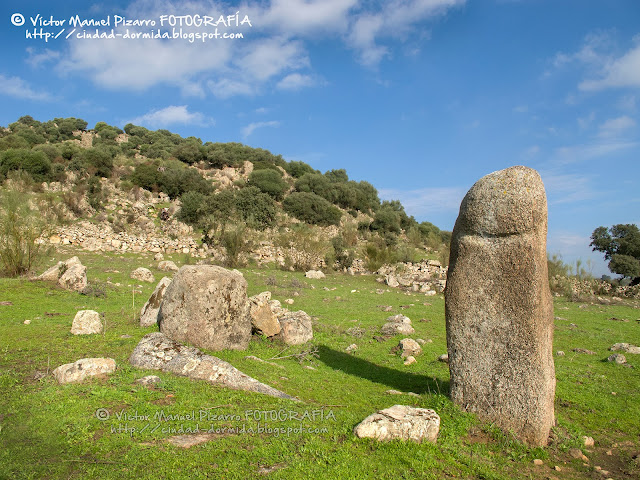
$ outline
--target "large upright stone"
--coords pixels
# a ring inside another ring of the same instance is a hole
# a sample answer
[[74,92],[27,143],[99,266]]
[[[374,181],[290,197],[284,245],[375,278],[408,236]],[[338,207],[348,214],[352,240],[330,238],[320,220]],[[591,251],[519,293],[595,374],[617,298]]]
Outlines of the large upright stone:
[[180,268],[165,291],[158,315],[160,330],[170,338],[179,342],[187,342],[197,347],[213,350],[234,349],[247,349],[251,334],[251,322],[249,314],[249,304],[246,292],[247,282],[240,273],[227,270],[221,267],[208,265],[191,265]]
[[547,223],[547,202],[543,184],[538,173],[528,167],[516,166],[487,175],[477,182],[463,199],[452,236],[450,261],[445,292],[448,353],[451,381],[451,398],[455,403],[506,430],[511,431],[521,440],[531,445],[546,445],[550,429],[554,423],[555,372],[552,353],[553,309],[548,282],[546,247]]

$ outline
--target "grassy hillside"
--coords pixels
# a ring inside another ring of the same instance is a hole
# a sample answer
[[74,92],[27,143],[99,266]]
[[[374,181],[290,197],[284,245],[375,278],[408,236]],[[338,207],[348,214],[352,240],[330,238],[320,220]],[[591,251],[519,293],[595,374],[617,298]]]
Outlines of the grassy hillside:
[[[139,266],[149,267],[159,280],[163,276],[151,254],[90,253],[63,246],[55,256],[47,258],[46,266],[76,254],[88,268],[90,289],[88,296],[62,290],[50,284],[24,279],[0,279],[0,478],[328,478],[472,478],[495,479],[586,478],[638,479],[640,444],[640,358],[626,354],[630,368],[606,362],[609,347],[616,342],[640,343],[638,304],[605,305],[571,302],[555,297],[556,326],[554,348],[567,354],[555,357],[557,378],[556,413],[558,422],[549,447],[530,449],[453,405],[448,396],[448,367],[436,358],[446,350],[443,298],[385,288],[371,276],[348,276],[334,273],[321,280],[306,279],[301,273],[254,267],[243,270],[251,295],[269,289],[277,300],[294,299],[293,309],[303,309],[314,318],[314,338],[309,345],[290,347],[255,337],[246,352],[226,351],[214,353],[246,373],[302,400],[300,404],[256,394],[234,391],[154,371],[139,371],[128,365],[128,357],[142,336],[156,329],[137,327],[138,312],[156,285],[132,281],[128,275]],[[438,444],[384,443],[354,438],[353,427],[372,412],[396,404],[433,408],[442,418]],[[119,368],[110,378],[73,385],[57,385],[50,372],[57,366],[83,357],[114,357]],[[399,313],[409,316],[417,332],[410,337],[428,340],[414,365],[404,366],[399,354],[390,353],[402,336],[380,341],[375,339],[387,316]],[[84,308],[104,313],[105,335],[73,336],[69,332],[74,314]],[[214,433],[208,442],[184,450],[166,441],[179,433],[211,428],[244,427],[245,433]],[[134,381],[148,374],[158,374],[163,381],[155,387],[138,386]],[[302,420],[291,419],[289,414],[274,420],[268,416],[280,411],[296,413]],[[581,436],[593,436],[596,447],[584,448]],[[581,448],[588,460],[576,459],[574,448]],[[244,358],[251,354],[280,367]],[[106,409],[109,419],[96,418],[98,409]],[[595,355],[575,353],[574,348],[590,349]],[[350,355],[344,350],[354,342],[359,348]],[[188,258],[175,254],[172,259],[180,265]],[[389,389],[401,391],[402,395],[386,394]]]

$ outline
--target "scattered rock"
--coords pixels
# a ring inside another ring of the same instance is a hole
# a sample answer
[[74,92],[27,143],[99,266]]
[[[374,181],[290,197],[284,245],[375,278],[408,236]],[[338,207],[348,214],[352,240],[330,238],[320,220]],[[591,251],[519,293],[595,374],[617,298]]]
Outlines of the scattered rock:
[[155,375],[149,375],[136,380],[135,382],[136,384],[147,385],[153,385],[157,384],[161,382],[161,378]]
[[161,253],[156,253],[154,256],[154,260],[159,262],[160,261],[164,260],[164,255]]
[[344,350],[348,353],[351,353],[359,348],[358,347],[356,344],[351,344]]
[[362,338],[366,332],[367,331],[363,328],[359,327],[351,327],[345,332],[349,335],[358,338]]
[[103,332],[103,326],[100,315],[98,312],[91,310],[82,310],[77,312],[74,318],[71,329],[71,333],[75,335],[98,334]]
[[246,294],[247,282],[241,275],[218,266],[206,265],[188,265],[182,267],[174,276],[172,281],[166,289],[158,315],[160,330],[171,339],[182,342],[187,342],[195,346],[212,350],[237,349],[247,349],[251,334],[251,321],[249,313],[249,303]]
[[383,335],[388,336],[392,336],[397,334],[410,335],[414,333],[415,331],[411,325],[411,320],[407,317],[401,314],[396,314],[398,315],[388,317],[385,324],[383,325],[382,330]]
[[31,320],[27,319],[23,321],[24,326],[25,325],[29,325],[31,322]]
[[286,299],[285,298],[284,302],[289,305],[292,305],[294,302],[294,300],[290,298]]
[[449,358],[448,353],[444,354],[443,354],[438,357],[438,361],[446,363],[449,363]]
[[305,273],[305,277],[311,279],[323,279],[325,278],[325,274],[321,271],[317,270],[310,270]]
[[176,264],[172,261],[162,261],[158,264],[158,268],[163,271],[171,272],[175,272],[179,270],[179,269]]
[[394,275],[387,275],[385,278],[385,283],[389,286],[393,288],[396,288],[400,286],[400,284]]
[[396,439],[415,441],[419,443],[425,441],[435,443],[439,432],[440,418],[434,410],[400,405],[381,410],[369,416],[354,428],[354,434],[359,438],[373,438],[380,441],[386,441]]
[[108,375],[114,372],[116,368],[115,360],[108,358],[84,358],[72,363],[62,365],[53,370],[53,374],[59,384],[73,383],[77,383],[82,381],[89,377]]
[[166,442],[171,444],[177,447],[187,449],[197,445],[205,443],[211,441],[215,438],[215,435],[211,433],[199,433],[195,434],[189,434],[173,436],[166,439]]
[[133,338],[132,336],[127,334],[124,334],[119,337],[122,339],[126,339]]
[[142,281],[151,283],[155,281],[155,279],[152,273],[149,269],[143,267],[139,267],[130,274],[130,278]]
[[70,258],[65,261],[59,261],[56,265],[49,268],[42,274],[36,278],[37,280],[52,281],[57,282],[63,273],[69,268],[74,265],[81,265],[81,262],[77,256],[75,256]]
[[552,350],[553,328],[553,306],[547,271],[547,202],[543,183],[535,170],[520,165],[488,174],[476,182],[463,199],[452,235],[450,260],[445,291],[447,340],[449,353],[451,399],[464,409],[475,413],[506,431],[512,431],[518,439],[532,446],[546,445],[554,420],[555,375]]
[[415,340],[417,341],[416,342],[420,345],[425,345],[423,344],[427,343],[424,339],[420,338],[419,338]]
[[414,364],[417,360],[416,361],[415,357],[410,355],[411,356],[407,356],[404,362],[404,365],[407,366]]
[[592,355],[596,355],[596,352],[587,349],[581,348],[575,348],[574,347],[573,352],[578,353]]
[[617,343],[612,346],[611,346],[609,350],[612,351],[622,351],[626,353],[636,354],[640,354],[640,347],[626,343]]
[[128,361],[137,368],[159,370],[190,378],[196,380],[202,380],[234,389],[256,392],[276,397],[297,400],[290,396],[274,388],[264,384],[241,372],[230,364],[213,356],[206,355],[196,348],[183,345],[169,338],[161,332],[154,332],[144,336],[134,350]]
[[404,393],[402,392],[397,390],[391,389],[386,391],[385,390],[385,394],[392,395],[401,395]]
[[556,356],[565,356],[565,352],[560,350],[556,352]]
[[313,336],[312,321],[310,316],[305,312],[301,310],[296,312],[290,312],[285,314],[281,317],[279,319],[281,330],[277,337],[279,338],[285,343],[289,345],[294,345],[303,344],[310,340]]
[[627,362],[626,357],[622,354],[613,354],[608,357],[607,361],[609,362],[613,362],[617,364],[624,364]]
[[411,356],[416,356],[421,354],[422,350],[419,344],[414,339],[406,338],[401,340],[398,346],[401,350],[401,357],[403,358]]
[[158,315],[160,308],[166,289],[171,282],[171,279],[167,277],[163,277],[157,285],[149,299],[142,308],[140,316],[140,327],[146,327],[156,325],[158,321]]
[[87,277],[86,273],[87,267],[81,264],[74,264],[69,266],[59,278],[57,283],[62,288],[69,290],[81,292],[87,287]]
[[534,465],[538,466],[543,465],[543,461],[540,459],[534,459],[533,462]]
[[276,335],[282,330],[276,313],[270,304],[271,292],[266,291],[249,298],[250,313],[252,328],[254,332],[270,337]]
[[593,437],[587,436],[583,436],[582,439],[583,443],[585,447],[593,447],[595,444]]

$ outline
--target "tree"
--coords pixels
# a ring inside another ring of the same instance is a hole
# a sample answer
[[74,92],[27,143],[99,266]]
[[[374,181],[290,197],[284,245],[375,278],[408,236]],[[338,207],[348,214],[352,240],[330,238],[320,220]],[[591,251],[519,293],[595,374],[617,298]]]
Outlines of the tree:
[[616,224],[608,229],[602,226],[596,228],[592,234],[590,246],[593,246],[593,251],[599,251],[604,253],[605,260],[609,260],[609,268],[611,272],[627,277],[640,277],[640,230],[636,224]]
[[264,169],[262,170],[256,170],[251,173],[248,178],[248,185],[257,187],[264,193],[268,194],[276,200],[281,200],[285,192],[289,186],[283,178],[279,171],[268,169]]

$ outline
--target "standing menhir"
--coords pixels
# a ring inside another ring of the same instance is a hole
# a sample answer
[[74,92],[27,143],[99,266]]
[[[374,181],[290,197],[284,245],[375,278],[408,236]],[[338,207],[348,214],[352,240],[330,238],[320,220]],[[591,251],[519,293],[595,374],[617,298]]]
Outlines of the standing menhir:
[[516,437],[530,445],[546,445],[550,429],[554,423],[555,374],[552,354],[553,308],[548,282],[546,246],[547,224],[547,204],[543,183],[535,170],[520,165],[486,175],[474,185],[463,199],[453,232],[449,268],[445,293],[447,332],[452,400],[466,410],[476,412],[480,417],[514,433]]

